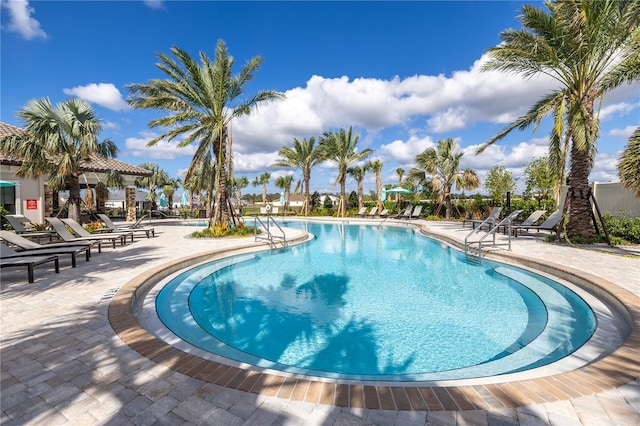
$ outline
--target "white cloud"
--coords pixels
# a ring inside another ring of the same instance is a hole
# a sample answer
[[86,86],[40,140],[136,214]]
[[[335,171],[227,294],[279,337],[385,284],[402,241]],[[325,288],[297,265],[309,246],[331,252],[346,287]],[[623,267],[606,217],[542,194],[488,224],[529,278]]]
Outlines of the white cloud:
[[28,0],[2,0],[2,7],[9,11],[9,21],[5,28],[8,32],[14,32],[20,34],[25,40],[42,39],[46,39],[49,37],[41,27],[39,22],[31,16],[35,11],[29,4]]
[[164,4],[163,0],[144,0],[144,4],[150,8],[153,9],[164,9]]
[[129,109],[129,107],[124,100],[119,90],[111,83],[93,83],[83,86],[77,86],[70,89],[64,88],[63,92],[68,95],[76,96],[89,102],[94,103],[114,111],[123,111]]
[[626,128],[620,129],[614,129],[610,130],[608,134],[612,136],[621,136],[626,140],[628,140],[636,129],[640,126],[640,124],[636,125],[632,125],[624,127]]
[[434,147],[435,145],[430,137],[421,138],[415,135],[411,135],[407,141],[396,140],[388,144],[381,145],[380,152],[383,156],[383,158],[391,158],[403,163],[412,163],[417,155],[430,147]]
[[246,154],[235,152],[234,155],[234,173],[266,172],[270,173],[270,166],[275,162],[278,157],[277,152],[267,153],[263,152],[259,153]]
[[150,134],[143,134],[141,138],[130,137],[125,139],[125,145],[130,155],[135,157],[139,157],[168,160],[183,156],[193,156],[196,151],[196,147],[192,145],[179,148],[177,145],[179,141],[168,142],[163,140],[150,147],[146,145],[154,136]]

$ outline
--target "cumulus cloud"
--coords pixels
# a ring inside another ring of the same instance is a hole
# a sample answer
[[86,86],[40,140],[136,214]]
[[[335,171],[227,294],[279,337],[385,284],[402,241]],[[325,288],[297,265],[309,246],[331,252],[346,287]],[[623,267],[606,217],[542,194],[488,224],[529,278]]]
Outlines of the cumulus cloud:
[[634,125],[626,126],[625,128],[621,129],[614,129],[610,130],[608,134],[612,136],[621,136],[625,139],[629,139],[633,133],[640,125],[639,123],[638,125]]
[[49,35],[42,29],[39,21],[32,17],[35,11],[33,7],[30,6],[28,0],[2,0],[1,7],[8,10],[9,17],[8,22],[4,29],[8,31],[17,33],[25,39],[27,40],[42,39],[47,39]]
[[154,138],[153,134],[147,133],[140,136],[142,137],[134,137],[126,138],[125,143],[126,148],[130,156],[157,159],[169,160],[184,156],[192,156],[196,153],[196,148],[193,144],[185,147],[177,147],[179,141],[168,142],[163,140],[150,147],[147,145],[150,140]]
[[388,144],[381,145],[380,152],[384,158],[389,158],[394,159],[401,163],[411,163],[415,159],[416,155],[431,147],[436,146],[430,137],[424,137],[422,138],[416,135],[411,135],[407,141],[396,140]]
[[129,109],[129,107],[124,100],[119,90],[112,83],[92,83],[84,86],[77,86],[70,89],[66,88],[62,91],[68,95],[76,96],[85,100],[91,103],[94,103],[114,111],[123,111]]

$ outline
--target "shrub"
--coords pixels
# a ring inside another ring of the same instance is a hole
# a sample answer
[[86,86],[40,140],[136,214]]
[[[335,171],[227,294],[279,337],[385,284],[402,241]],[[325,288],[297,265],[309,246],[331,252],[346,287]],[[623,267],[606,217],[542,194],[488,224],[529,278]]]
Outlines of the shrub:
[[615,217],[610,214],[604,214],[603,219],[604,223],[611,238],[616,237],[633,244],[640,244],[640,217],[630,218],[625,216],[619,217]]
[[102,223],[102,222],[96,220],[96,221],[89,222],[84,225],[84,227],[88,232],[93,233],[94,233],[101,229],[107,229]]

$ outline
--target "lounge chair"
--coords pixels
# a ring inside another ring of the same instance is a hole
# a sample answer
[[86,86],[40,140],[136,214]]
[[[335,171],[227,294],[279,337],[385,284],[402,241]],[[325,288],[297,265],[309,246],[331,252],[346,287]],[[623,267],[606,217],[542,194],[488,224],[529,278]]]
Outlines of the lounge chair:
[[34,283],[34,266],[46,263],[53,261],[55,266],[55,272],[59,274],[59,258],[55,255],[46,255],[42,256],[31,256],[9,257],[0,257],[0,268],[11,267],[27,267],[28,271],[28,283]]
[[120,240],[122,245],[126,244],[125,240],[125,236],[108,234],[88,234],[91,236],[86,236],[78,237],[72,234],[67,228],[65,223],[60,218],[48,217],[44,219],[50,223],[53,228],[64,241],[69,242],[103,241],[111,241],[113,248],[116,248],[116,241]]
[[417,219],[420,217],[421,211],[423,207],[422,205],[419,205],[415,206],[412,213],[406,217],[403,217],[409,220],[413,219]]
[[388,216],[388,218],[395,218],[397,219],[402,218],[406,218],[410,216],[413,209],[413,205],[409,205],[403,212],[396,214]]
[[383,209],[378,215],[379,217],[384,218],[388,217],[388,213],[389,215],[388,209]]
[[548,231],[553,232],[560,221],[562,220],[563,214],[561,210],[556,210],[543,222],[539,225],[524,225],[526,226],[518,225],[511,226],[514,237],[518,237],[518,232],[520,229],[520,235],[524,229],[527,233],[531,229],[537,231]]
[[378,206],[375,206],[364,216],[372,218],[376,216],[378,208],[376,207]]
[[86,261],[90,261],[90,246],[75,246],[51,248],[47,248],[19,251],[17,251],[10,247],[4,244],[0,244],[0,257],[5,258],[13,258],[29,256],[34,256],[71,255],[71,264],[74,269],[76,266],[76,258],[79,253],[85,252],[86,257]]
[[[528,226],[535,226],[535,224],[546,212],[546,210],[537,210],[532,213],[523,221],[519,223],[512,223],[512,227],[515,226],[525,227]],[[505,226],[504,231],[506,234],[506,228]]]
[[150,238],[150,235],[155,237],[155,232],[154,228],[150,228],[142,226],[141,225],[142,220],[145,218],[145,214],[134,223],[129,225],[121,226],[116,225],[106,214],[97,214],[97,215],[105,225],[106,225],[110,232],[127,232],[140,233],[142,232],[146,234],[147,238]]
[[[73,232],[74,233],[81,237],[89,237],[101,234],[93,234],[88,231],[79,223],[74,220],[69,218],[62,219],[63,223],[70,227]],[[127,231],[122,232],[113,232],[101,235],[112,236],[120,236],[122,239],[122,245],[126,245],[126,238],[130,236],[132,243],[134,239],[133,236],[133,232]]]
[[366,207],[362,207],[356,214],[356,217],[364,217],[366,213],[367,209]]
[[22,222],[23,220],[29,222],[27,218],[14,215],[4,215],[5,218],[17,234],[21,234],[28,238],[36,238],[39,243],[40,238],[44,237],[49,238],[50,242],[56,234],[54,230],[35,231],[25,228]]
[[[57,243],[39,244],[13,232],[0,230],[0,238],[5,241],[19,248],[23,251],[31,250],[52,249],[71,247],[81,248],[86,247],[90,248],[96,245],[100,254],[101,250],[101,241],[89,241],[67,242]],[[89,254],[90,256],[90,249]]]
[[487,218],[483,220],[477,220],[467,219],[463,221],[463,227],[465,227],[467,223],[471,223],[474,230],[478,226],[481,228],[487,226],[492,229],[498,221],[500,214],[502,211],[503,207],[493,207]]

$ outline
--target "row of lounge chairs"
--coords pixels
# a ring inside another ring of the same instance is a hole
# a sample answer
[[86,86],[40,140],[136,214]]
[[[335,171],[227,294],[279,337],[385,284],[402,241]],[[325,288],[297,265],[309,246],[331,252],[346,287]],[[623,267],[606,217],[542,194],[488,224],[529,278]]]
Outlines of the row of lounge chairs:
[[410,204],[404,211],[393,215],[389,215],[388,209],[383,209],[379,214],[377,213],[378,207],[373,207],[367,214],[367,208],[365,207],[361,208],[356,215],[356,217],[367,217],[372,218],[376,217],[384,218],[407,219],[416,219],[420,217],[422,209],[422,205],[418,205],[414,207]]
[[[44,231],[30,231],[22,225],[20,218],[10,215],[5,216],[15,232],[0,230],[0,237],[5,244],[0,244],[0,267],[26,267],[28,271],[28,282],[34,282],[34,266],[54,262],[55,266],[55,272],[59,274],[59,256],[71,255],[71,266],[75,268],[77,263],[77,256],[84,253],[88,262],[91,256],[91,248],[96,247],[100,254],[103,242],[111,243],[114,249],[118,242],[124,246],[128,237],[134,239],[134,233],[145,233],[147,237],[156,235],[154,229],[140,226],[142,218],[134,224],[118,227],[106,216],[101,218],[107,227],[107,232],[99,234],[91,234],[77,222],[71,219],[44,218],[54,229],[46,234],[52,242],[51,235],[56,235],[62,242],[40,244],[39,239],[44,235]],[[29,238],[38,238],[37,242]]]
[[[548,218],[538,225],[535,224],[546,214],[546,210],[537,210],[532,213],[522,222],[515,222],[515,218],[523,211],[519,209],[518,214],[510,218],[510,224],[505,224],[501,225],[503,232],[507,233],[509,228],[513,236],[517,237],[518,233],[529,232],[530,230],[537,231],[546,231],[553,232],[561,221],[563,216],[562,211],[557,210],[548,216]],[[503,208],[501,207],[494,207],[489,214],[484,220],[474,220],[468,219],[463,221],[463,228],[468,223],[472,224],[473,229],[480,228],[492,229],[500,223],[501,223],[499,218]]]

